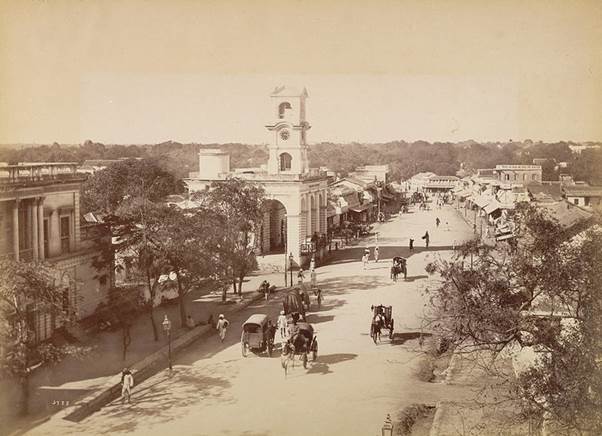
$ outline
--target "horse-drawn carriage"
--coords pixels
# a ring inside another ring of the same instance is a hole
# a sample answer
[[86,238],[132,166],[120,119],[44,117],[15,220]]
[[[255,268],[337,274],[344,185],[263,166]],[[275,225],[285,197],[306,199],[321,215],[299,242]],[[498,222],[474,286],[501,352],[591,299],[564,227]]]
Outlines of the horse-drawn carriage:
[[276,328],[270,324],[267,316],[263,314],[254,314],[249,317],[242,327],[241,340],[242,356],[246,357],[250,351],[257,352],[267,351],[268,356],[271,356],[274,344],[274,335],[276,331]]
[[394,328],[394,320],[392,316],[392,306],[387,306],[379,305],[377,306],[370,306],[373,313],[370,330],[370,335],[375,344],[380,339],[382,329],[388,330],[388,335],[391,340],[393,338]]
[[291,336],[289,340],[284,344],[282,352],[282,365],[286,374],[289,363],[294,363],[295,356],[300,356],[304,368],[307,368],[308,354],[311,353],[312,357],[312,361],[316,361],[318,356],[318,346],[317,337],[311,324],[304,322],[299,322],[290,326]]
[[289,292],[284,296],[283,303],[283,309],[286,315],[291,315],[295,313],[299,315],[301,319],[305,320],[306,310],[306,304],[309,309],[309,295],[304,291],[302,292],[299,288],[295,288],[295,289]]
[[396,282],[398,275],[403,273],[405,279],[407,279],[407,261],[404,257],[397,256],[393,258],[393,265],[391,268],[391,279]]

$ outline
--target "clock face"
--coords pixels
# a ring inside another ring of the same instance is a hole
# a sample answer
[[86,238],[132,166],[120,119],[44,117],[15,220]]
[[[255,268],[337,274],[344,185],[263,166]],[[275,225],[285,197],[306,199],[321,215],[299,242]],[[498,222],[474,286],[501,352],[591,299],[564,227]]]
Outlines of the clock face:
[[290,134],[288,130],[282,130],[280,133],[280,135],[281,139],[285,141],[289,138]]

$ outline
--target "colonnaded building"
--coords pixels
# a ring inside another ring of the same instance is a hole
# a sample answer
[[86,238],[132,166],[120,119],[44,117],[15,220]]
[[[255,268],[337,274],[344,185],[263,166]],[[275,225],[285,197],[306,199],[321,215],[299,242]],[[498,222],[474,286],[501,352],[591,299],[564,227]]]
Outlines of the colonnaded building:
[[266,125],[269,137],[269,158],[267,164],[261,168],[230,169],[230,155],[217,149],[204,149],[199,152],[199,172],[192,172],[186,182],[190,192],[202,190],[215,181],[224,180],[231,177],[239,177],[262,185],[269,200],[257,246],[261,254],[292,253],[294,261],[301,265],[307,264],[313,254],[319,260],[324,254],[324,244],[320,244],[327,232],[327,178],[325,173],[315,168],[309,168],[308,157],[307,135],[310,125],[306,118],[306,101],[308,94],[306,89],[299,90],[289,87],[277,87],[270,95],[274,118]]

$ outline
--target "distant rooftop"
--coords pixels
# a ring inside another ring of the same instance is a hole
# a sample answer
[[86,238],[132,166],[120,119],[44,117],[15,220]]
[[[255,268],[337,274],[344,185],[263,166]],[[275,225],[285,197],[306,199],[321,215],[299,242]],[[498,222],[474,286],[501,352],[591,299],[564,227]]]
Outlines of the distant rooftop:
[[271,96],[291,97],[308,96],[308,93],[305,87],[301,88],[294,87],[290,86],[277,86],[271,94]]

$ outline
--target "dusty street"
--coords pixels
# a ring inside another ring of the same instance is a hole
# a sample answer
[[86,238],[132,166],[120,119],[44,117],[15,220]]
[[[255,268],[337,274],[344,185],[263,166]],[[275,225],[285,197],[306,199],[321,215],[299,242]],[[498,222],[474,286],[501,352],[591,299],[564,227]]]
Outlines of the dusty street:
[[[65,434],[216,435],[355,435],[370,436],[378,433],[386,415],[415,402],[433,403],[443,399],[453,399],[454,391],[450,386],[419,381],[415,375],[420,353],[416,338],[425,301],[421,291],[429,283],[424,268],[427,262],[451,249],[451,245],[471,236],[472,232],[451,206],[406,214],[376,226],[381,257],[377,264],[373,258],[365,271],[360,260],[364,245],[374,246],[375,236],[361,245],[338,251],[332,263],[318,269],[318,282],[324,293],[324,301],[319,311],[313,299],[308,321],[314,325],[319,343],[319,358],[305,370],[299,362],[286,378],[281,367],[279,351],[270,358],[265,355],[252,355],[243,359],[239,340],[241,323],[252,313],[267,313],[274,321],[281,307],[279,299],[254,305],[232,318],[226,341],[222,345],[216,335],[193,344],[175,359],[174,372],[169,377],[166,370],[134,387],[131,405],[123,405],[117,400],[80,423],[54,419],[27,433],[33,435]],[[392,305],[396,333],[400,334],[393,343],[386,336],[376,346],[369,336],[372,304]],[[392,283],[388,275],[393,255],[408,256],[408,279]],[[421,237],[427,229],[430,235],[430,246],[427,250]],[[414,251],[408,251],[409,237],[415,238]],[[437,215],[442,222],[438,229],[435,225]]]

